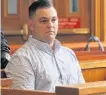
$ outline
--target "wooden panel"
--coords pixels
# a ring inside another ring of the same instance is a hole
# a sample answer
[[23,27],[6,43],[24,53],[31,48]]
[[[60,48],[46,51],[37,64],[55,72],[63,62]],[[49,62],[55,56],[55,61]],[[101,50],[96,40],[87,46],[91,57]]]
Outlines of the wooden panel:
[[106,26],[105,28],[106,24],[106,11],[105,13],[106,5],[106,0],[91,0],[91,6],[92,4],[91,8],[92,6],[91,13],[91,35],[93,36],[97,36],[101,41],[105,41],[106,39]]
[[106,7],[106,0],[101,0],[101,14],[100,12],[101,16],[101,39],[104,41],[106,41],[106,9],[105,11]]
[[[59,17],[66,17],[64,18],[68,17],[75,16],[80,18],[81,20],[81,28],[89,28],[89,23],[88,25],[89,21],[88,23],[89,15],[88,10],[89,12],[88,6],[88,2],[89,0],[84,1],[86,0],[78,0],[78,4],[79,8],[78,6],[78,12],[73,13],[75,12],[71,13],[70,14],[69,8],[70,10],[69,0],[63,0],[62,3],[61,0],[55,0],[54,4],[55,3],[54,5],[57,11]],[[60,5],[60,1],[61,3]],[[83,5],[83,9],[82,7]]]
[[[88,69],[82,70],[83,75],[86,82],[93,82],[98,81],[102,81],[106,80],[106,67],[104,68],[100,68]],[[105,62],[105,64],[106,64],[106,63]]]
[[99,51],[75,51],[76,56],[80,56],[91,55],[97,55],[106,54],[106,51],[101,51],[97,50]]
[[[79,0],[80,2],[80,6],[81,14],[80,12],[81,22],[81,28],[90,28],[89,24],[89,20],[90,14],[89,16],[90,13],[88,5],[89,7],[88,3],[89,5],[89,0]],[[82,6],[83,6],[83,7],[82,8]]]
[[87,42],[88,38],[89,40],[90,35],[88,34],[83,34],[79,35],[81,34],[77,35],[76,33],[74,34],[70,34],[69,33],[62,35],[58,34],[58,36],[56,38],[62,43],[68,43],[81,42]]
[[2,78],[0,79],[1,83],[1,88],[9,88],[12,84],[12,78]]
[[[20,9],[19,5],[21,4],[20,0],[16,0],[17,7],[16,5],[17,9],[16,7],[17,10],[15,11],[18,13],[14,14],[9,14],[8,11],[9,6],[8,5],[8,0],[4,0],[2,1],[3,3],[4,5],[3,6],[5,7],[3,16],[5,20],[6,18],[7,20],[10,19],[10,20],[15,19],[20,19]],[[3,2],[3,1],[4,1],[5,2]],[[12,3],[12,2],[11,1],[11,3]]]
[[[72,49],[76,51],[84,51],[85,48],[87,43],[85,42],[78,42],[80,43],[77,42],[75,43],[62,43],[63,45]],[[91,51],[94,50],[99,50],[98,44],[96,42],[92,42],[91,44],[90,42]],[[106,42],[102,42],[102,44],[106,51]]]
[[[1,1],[2,5],[1,4],[2,11],[1,9],[2,16],[1,14],[2,19],[1,20],[2,28],[6,30],[6,29],[10,29],[15,28],[15,29],[19,28],[19,25],[20,21],[19,23],[20,15],[20,6],[19,8],[21,1],[22,0],[17,0],[17,4],[18,2],[17,6],[18,4],[17,8],[18,6],[17,10],[18,8],[17,12],[18,10],[17,14],[8,14],[8,13],[7,9],[8,11],[7,0],[3,0]],[[14,25],[14,23],[15,23],[15,24]]]
[[102,0],[95,0],[95,36],[97,36],[100,40],[100,1]]
[[1,0],[1,15],[2,13],[1,17],[2,19],[1,20],[2,28],[4,32],[5,35],[5,32],[10,32],[11,35],[11,30],[13,35],[15,33],[13,32],[20,31],[24,23],[27,23],[28,17],[28,7],[31,2],[30,1],[32,0],[17,0],[17,14],[8,14],[8,10],[7,12],[8,8],[8,6],[7,5],[9,4],[7,4],[8,0]]
[[[54,3],[54,7],[55,7],[59,17],[67,17],[66,7],[68,4],[66,1],[68,0],[63,0],[62,3],[61,0],[55,0]],[[61,3],[60,5],[60,1]]]
[[[64,17],[62,18],[75,17],[73,16],[80,18],[81,26],[80,28],[76,29],[77,28],[71,29],[60,29],[58,33],[57,39],[59,39],[59,41],[64,42],[76,42],[87,41],[90,36],[90,28],[89,24],[90,26],[89,20],[90,22],[89,17],[90,17],[89,12],[90,12],[88,6],[89,6],[88,4],[89,0],[78,0],[79,2],[79,6],[78,10],[80,10],[76,13],[72,12],[74,13],[70,13],[69,8],[69,0],[63,0],[62,3],[61,0],[54,0],[54,5],[57,11],[59,18]],[[60,5],[60,1],[61,3]]]
[[89,18],[90,22],[89,24],[90,24],[91,37],[92,36],[96,35],[95,34],[95,0],[88,0],[91,2],[90,11],[91,11],[90,14],[90,20]]
[[94,60],[105,60],[106,58],[106,54],[103,54],[99,55],[89,55],[81,56],[77,56],[78,60],[81,61]]
[[79,60],[80,64],[84,78],[86,82],[91,82],[98,81],[102,81],[106,80],[106,59],[102,60],[101,60],[95,59],[97,60],[88,61],[90,60],[86,61],[88,60],[84,61],[80,61]]
[[26,90],[12,89],[1,89],[1,94],[4,95],[55,95],[55,93],[45,91],[33,90]]
[[14,35],[8,36],[6,34],[5,39],[9,42],[7,43],[11,45],[12,43],[12,45],[15,44],[16,45],[17,44],[18,45],[26,43],[25,42],[22,37],[24,37],[19,35],[19,37],[17,34],[17,36],[13,34]]
[[102,68],[106,68],[106,59],[102,60],[95,59],[97,60],[89,60],[83,61],[79,61],[80,63],[81,69],[84,70],[89,69]]
[[105,11],[106,7],[106,0],[104,0],[104,13],[103,11],[104,15],[104,39],[106,42],[106,9]]
[[74,85],[61,86],[57,86],[56,89],[56,95],[106,95],[106,81],[102,81],[98,82],[93,82],[84,84]]
[[89,28],[74,28],[72,29],[61,29],[58,31],[59,35],[62,34],[89,34]]
[[9,45],[11,51],[10,52],[11,55],[18,49],[23,45]]

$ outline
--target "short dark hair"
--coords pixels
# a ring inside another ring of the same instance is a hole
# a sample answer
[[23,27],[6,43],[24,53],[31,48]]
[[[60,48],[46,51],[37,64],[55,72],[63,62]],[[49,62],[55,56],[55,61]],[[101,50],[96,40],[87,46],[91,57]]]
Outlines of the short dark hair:
[[53,6],[52,1],[50,0],[38,0],[34,2],[29,6],[29,18],[32,18],[35,13],[37,9],[42,8],[48,8],[52,6]]

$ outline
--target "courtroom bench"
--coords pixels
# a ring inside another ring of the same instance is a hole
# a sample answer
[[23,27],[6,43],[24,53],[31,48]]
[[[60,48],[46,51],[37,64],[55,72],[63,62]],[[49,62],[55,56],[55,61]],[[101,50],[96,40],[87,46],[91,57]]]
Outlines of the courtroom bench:
[[76,56],[80,56],[91,55],[97,55],[106,54],[106,51],[103,51],[97,50],[95,51],[75,51]]
[[106,80],[106,59],[104,60],[90,60],[86,61],[88,60],[84,61],[79,61],[82,71],[84,78],[86,82],[91,82],[102,81]]
[[106,58],[106,54],[102,54],[98,55],[87,55],[81,56],[77,56],[78,60],[81,61],[94,60],[105,60]]
[[56,90],[55,93],[45,91],[31,90],[27,90],[13,89],[1,89],[1,94],[4,95],[106,95],[106,81],[100,81],[98,82],[94,82],[82,84],[70,85],[60,86],[56,86]]
[[12,84],[12,78],[0,78],[1,84],[1,88],[9,88]]
[[[72,43],[62,43],[62,45],[67,47],[75,51],[84,51],[85,48],[87,43],[85,42],[74,42]],[[100,50],[98,45],[97,42],[91,42],[90,45],[91,51],[96,50]],[[106,52],[106,42],[102,42],[102,44]]]
[[11,55],[18,49],[22,46],[21,44],[19,45],[9,45],[10,51],[10,55]]
[[106,54],[104,53],[102,54],[97,55],[93,54],[89,55],[91,54],[87,55],[81,55],[77,56],[78,59],[81,67],[84,78],[86,82],[102,81],[106,80]]

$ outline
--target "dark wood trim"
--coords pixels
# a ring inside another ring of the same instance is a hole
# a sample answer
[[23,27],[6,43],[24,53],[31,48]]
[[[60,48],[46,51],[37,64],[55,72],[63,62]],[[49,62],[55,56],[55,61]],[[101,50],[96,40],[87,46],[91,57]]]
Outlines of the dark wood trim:
[[104,32],[104,0],[101,0],[101,4],[100,2],[101,6],[100,9],[101,7],[101,13],[100,11],[101,16],[100,20],[101,19],[100,25],[101,29],[100,32],[101,30],[101,36],[100,34],[101,40],[102,41],[104,41],[105,38],[104,35],[105,37]]
[[91,36],[94,36],[95,34],[95,0],[91,0],[91,24],[90,22],[91,26],[90,27],[92,28],[90,29],[91,31]]

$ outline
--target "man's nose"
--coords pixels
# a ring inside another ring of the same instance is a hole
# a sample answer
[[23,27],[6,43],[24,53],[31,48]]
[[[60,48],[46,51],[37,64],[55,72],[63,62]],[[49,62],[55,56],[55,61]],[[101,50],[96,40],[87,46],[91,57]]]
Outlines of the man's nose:
[[48,28],[49,28],[53,27],[53,23],[54,22],[50,21],[48,23]]

